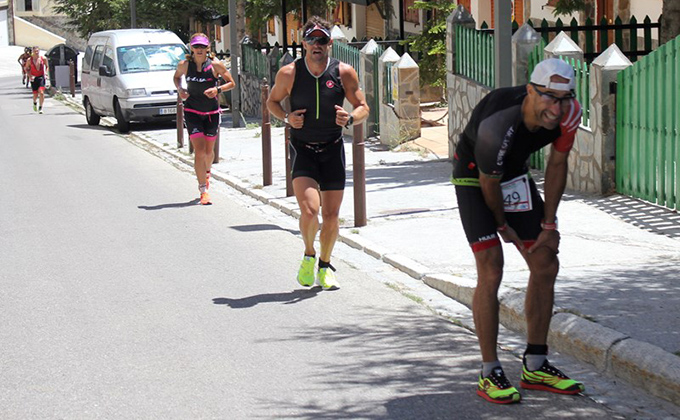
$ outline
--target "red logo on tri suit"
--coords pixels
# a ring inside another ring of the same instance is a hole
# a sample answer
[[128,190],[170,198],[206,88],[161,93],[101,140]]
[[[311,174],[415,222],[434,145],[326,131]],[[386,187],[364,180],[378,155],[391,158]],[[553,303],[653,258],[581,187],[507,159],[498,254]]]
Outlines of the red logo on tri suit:
[[328,80],[326,83],[326,86],[330,89],[332,89],[334,86],[334,82],[332,80]]

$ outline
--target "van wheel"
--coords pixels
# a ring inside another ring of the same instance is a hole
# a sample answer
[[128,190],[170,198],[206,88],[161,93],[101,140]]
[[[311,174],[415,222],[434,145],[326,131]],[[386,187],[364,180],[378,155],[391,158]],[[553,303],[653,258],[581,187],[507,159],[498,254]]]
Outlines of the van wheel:
[[96,113],[92,107],[88,98],[86,97],[84,100],[84,105],[86,118],[88,125],[95,126],[99,124],[100,120],[100,116]]
[[126,121],[124,115],[117,99],[114,99],[114,111],[117,122],[117,127],[120,133],[128,133],[130,130],[130,126],[129,121]]

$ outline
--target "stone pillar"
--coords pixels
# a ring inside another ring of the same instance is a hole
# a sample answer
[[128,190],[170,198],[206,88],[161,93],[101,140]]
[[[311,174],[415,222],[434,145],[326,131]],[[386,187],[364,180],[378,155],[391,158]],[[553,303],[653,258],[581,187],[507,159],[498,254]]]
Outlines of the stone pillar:
[[546,47],[545,50],[545,58],[558,58],[562,56],[566,58],[573,58],[583,62],[584,57],[582,49],[562,30]]
[[331,39],[335,42],[340,42],[347,43],[348,41],[347,37],[339,26],[336,25],[332,27],[331,32]]
[[388,104],[388,98],[385,97],[385,85],[387,78],[385,74],[386,68],[386,63],[396,63],[400,58],[398,54],[389,46],[379,58],[378,73],[379,86],[378,90],[379,100],[379,109],[380,139],[381,143],[385,143],[385,139],[395,138],[399,135],[393,133],[394,129],[397,125],[397,117],[394,111],[394,107]]
[[374,65],[374,57],[377,53],[379,46],[375,40],[371,39],[361,50],[360,67],[360,72],[363,76],[360,80],[360,87],[364,93],[370,110],[369,116],[363,125],[364,134],[364,138],[375,136],[377,134],[376,125],[377,115],[379,115],[379,108],[376,104],[377,100],[375,81],[375,77],[378,70]]
[[279,61],[279,52],[280,48],[277,42],[269,53],[267,57],[268,61],[269,72],[269,84],[272,89],[274,87],[276,75],[278,71]]
[[512,37],[512,83],[514,86],[521,85],[528,83],[527,74],[528,59],[529,55],[540,42],[541,38],[540,34],[534,30],[531,26],[525,23],[518,29]]
[[616,45],[612,44],[592,62],[590,74],[590,113],[591,129],[594,135],[593,159],[595,163],[592,167],[599,168],[599,171],[593,171],[592,176],[597,192],[604,194],[614,192],[616,185],[615,169],[616,147],[616,95],[611,93],[610,85],[617,80],[617,73],[632,65],[632,64]]
[[419,66],[407,52],[392,67],[392,77],[393,83],[397,88],[396,96],[393,91],[395,112],[399,120],[399,133],[398,144],[420,137],[421,131],[420,106]]

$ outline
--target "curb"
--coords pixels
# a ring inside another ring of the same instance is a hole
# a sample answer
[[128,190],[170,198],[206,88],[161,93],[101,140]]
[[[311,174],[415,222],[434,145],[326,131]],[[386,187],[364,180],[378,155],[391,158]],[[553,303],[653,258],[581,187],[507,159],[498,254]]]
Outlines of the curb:
[[[555,307],[548,338],[549,344],[559,351],[595,366],[598,370],[615,376],[644,389],[651,394],[680,406],[680,357],[651,344],[636,340],[626,335]],[[464,305],[471,309],[476,281],[447,274],[430,273],[427,267],[411,259],[395,253],[356,234],[349,233],[349,229],[341,229],[337,240],[390,265]],[[502,287],[499,295],[501,323],[507,328],[518,333],[526,334],[524,307],[525,292]],[[297,206],[260,190],[251,189],[234,177],[214,170],[211,178],[222,182],[242,193],[295,218],[300,216]],[[171,147],[163,148],[145,135],[133,133],[126,134],[138,141],[143,141],[158,152],[169,154],[183,163],[192,167],[194,162]],[[81,103],[64,95],[64,101],[77,106],[84,113]]]

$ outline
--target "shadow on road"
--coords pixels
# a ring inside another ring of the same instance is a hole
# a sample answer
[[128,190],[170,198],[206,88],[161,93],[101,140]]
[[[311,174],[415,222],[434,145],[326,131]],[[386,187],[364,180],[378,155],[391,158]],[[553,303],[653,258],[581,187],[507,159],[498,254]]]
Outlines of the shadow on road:
[[286,229],[280,226],[272,224],[256,224],[252,225],[248,225],[230,226],[230,228],[236,230],[240,232],[252,232],[261,231],[282,230],[296,235],[300,233],[298,230],[290,229]]
[[299,289],[291,292],[263,294],[242,298],[229,298],[221,297],[213,299],[213,303],[217,305],[226,305],[233,309],[240,309],[253,307],[261,303],[274,303],[278,302],[286,304],[293,304],[316,296],[322,289],[319,287],[315,287],[310,289]]
[[173,203],[161,204],[153,206],[138,206],[139,209],[146,210],[160,210],[168,208],[182,208],[197,205],[199,204],[200,200],[197,198],[187,202],[177,203]]

